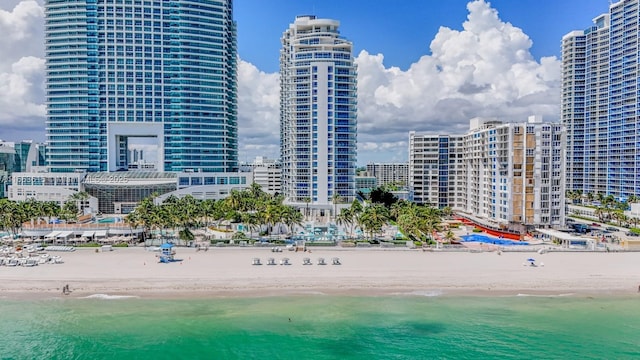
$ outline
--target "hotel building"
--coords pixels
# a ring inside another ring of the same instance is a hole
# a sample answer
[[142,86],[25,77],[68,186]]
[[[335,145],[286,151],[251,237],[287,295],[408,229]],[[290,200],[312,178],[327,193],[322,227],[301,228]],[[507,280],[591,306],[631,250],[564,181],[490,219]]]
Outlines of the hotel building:
[[[160,201],[169,194],[180,196],[190,194],[199,199],[217,199],[227,196],[230,190],[248,187],[253,180],[251,173],[238,173],[237,148],[237,75],[236,24],[233,19],[232,0],[46,0],[45,5],[45,22],[47,171],[25,169],[13,174],[8,190],[9,199],[19,201],[29,199],[57,201],[61,204],[73,194],[83,191],[90,196],[91,210],[95,212],[125,214],[131,211],[140,200],[155,193]],[[155,146],[155,151],[135,151],[136,139]],[[150,159],[149,153],[155,153],[155,161]]]
[[505,123],[472,118],[469,131],[463,135],[420,135],[410,132],[409,164],[410,185],[414,193],[414,202],[428,203],[441,208],[447,206],[462,216],[489,227],[519,232],[538,227],[550,227],[564,225],[565,177],[565,129],[560,123],[543,123],[540,117],[532,116],[524,123]]
[[623,198],[633,194],[640,194],[640,156],[637,151],[640,146],[640,125],[638,114],[640,108],[638,90],[638,68],[639,56],[638,34],[640,30],[638,0],[624,0],[609,4],[609,12],[595,17],[591,26],[584,30],[570,32],[562,38],[562,102],[561,119],[567,130],[567,189],[596,194],[609,194]]
[[237,170],[237,75],[236,24],[233,19],[232,0],[46,0],[45,4],[46,114],[47,161],[51,172],[106,172],[127,170],[130,161],[128,149],[131,138],[152,138],[157,147],[157,171],[229,172]]
[[408,185],[408,175],[409,167],[408,163],[369,163],[366,167],[368,176],[374,176],[377,180],[377,184],[380,186],[391,184],[403,187]]
[[332,208],[332,201],[336,195],[344,202],[350,202],[354,199],[357,146],[357,75],[352,52],[353,44],[340,35],[338,20],[318,19],[314,16],[298,16],[283,34],[280,55],[280,144],[282,167],[283,193],[289,203],[318,209],[321,215]]

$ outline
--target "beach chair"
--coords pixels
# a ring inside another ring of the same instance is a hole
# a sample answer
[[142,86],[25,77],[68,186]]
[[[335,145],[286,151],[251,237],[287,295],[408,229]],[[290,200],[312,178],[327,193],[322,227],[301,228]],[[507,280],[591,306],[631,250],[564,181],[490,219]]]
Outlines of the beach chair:
[[335,265],[341,265],[340,259],[338,257],[334,257],[332,260],[332,264]]
[[318,258],[318,265],[326,265],[326,263],[324,258]]
[[261,262],[260,258],[253,258],[252,266],[253,265],[262,265]]
[[290,261],[289,263],[289,258],[282,258],[281,263],[279,264],[284,265],[291,265]]
[[276,265],[275,259],[273,258],[268,258],[267,263],[267,265]]
[[312,263],[310,259],[311,258],[306,257],[304,258],[303,259],[303,265],[312,265]]

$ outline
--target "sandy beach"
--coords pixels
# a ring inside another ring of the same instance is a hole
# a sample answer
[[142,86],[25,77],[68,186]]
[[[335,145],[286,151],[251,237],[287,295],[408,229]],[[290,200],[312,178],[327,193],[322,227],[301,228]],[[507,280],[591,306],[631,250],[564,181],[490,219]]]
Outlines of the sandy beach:
[[[627,295],[637,293],[640,282],[640,253],[549,252],[545,254],[514,252],[427,252],[420,250],[379,249],[313,249],[311,253],[287,251],[273,253],[270,248],[212,248],[205,252],[189,248],[178,248],[176,257],[183,261],[170,263],[158,263],[157,253],[140,248],[118,248],[113,251],[96,253],[94,249],[79,249],[74,252],[55,253],[62,256],[64,264],[47,264],[31,267],[0,267],[0,294],[6,298],[30,298],[62,296],[63,285],[69,284],[71,292],[68,297],[84,297],[97,294],[126,295],[155,298],[205,297],[212,296],[270,296],[303,294],[388,295],[392,294],[447,295],[583,294],[604,295]],[[525,266],[527,257],[535,257],[538,267]],[[281,258],[289,257],[291,265],[280,265]],[[266,265],[269,257],[274,257],[277,265]],[[260,258],[263,265],[252,265],[253,258]],[[316,265],[320,256],[326,260],[327,265]],[[309,257],[313,265],[302,265],[305,257]],[[341,265],[332,265],[333,257],[339,257]]]

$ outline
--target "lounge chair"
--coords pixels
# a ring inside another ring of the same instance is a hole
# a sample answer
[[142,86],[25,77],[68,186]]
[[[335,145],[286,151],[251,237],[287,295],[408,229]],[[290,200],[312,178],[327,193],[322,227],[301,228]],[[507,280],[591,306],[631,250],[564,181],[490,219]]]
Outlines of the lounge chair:
[[336,257],[335,256],[332,260],[332,264],[335,265],[341,265],[340,259]]
[[275,259],[273,258],[268,258],[267,263],[267,265],[276,265]]
[[303,265],[312,265],[312,263],[310,259],[311,258],[306,257],[304,258],[303,259]]
[[252,266],[253,265],[262,265],[261,260],[260,262],[260,258],[253,258]]
[[279,263],[282,265],[291,265],[290,261],[289,263],[289,258],[282,258],[281,262]]
[[326,263],[324,258],[318,258],[318,265],[326,265]]

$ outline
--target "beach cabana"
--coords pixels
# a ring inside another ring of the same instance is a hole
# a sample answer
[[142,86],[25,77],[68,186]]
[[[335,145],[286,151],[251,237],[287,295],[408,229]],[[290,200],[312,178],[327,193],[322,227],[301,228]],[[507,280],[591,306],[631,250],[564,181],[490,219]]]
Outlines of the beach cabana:
[[88,231],[84,231],[81,236],[83,238],[87,241],[88,241],[92,240],[95,233],[95,231],[91,230],[86,230]]
[[107,234],[107,230],[96,230],[94,234],[95,239],[98,241],[104,242],[106,240]]
[[53,231],[45,235],[45,241],[54,241],[61,232],[62,231]]
[[62,231],[56,235],[56,242],[63,242],[66,244],[69,239],[69,237],[73,235],[75,233],[72,231]]

